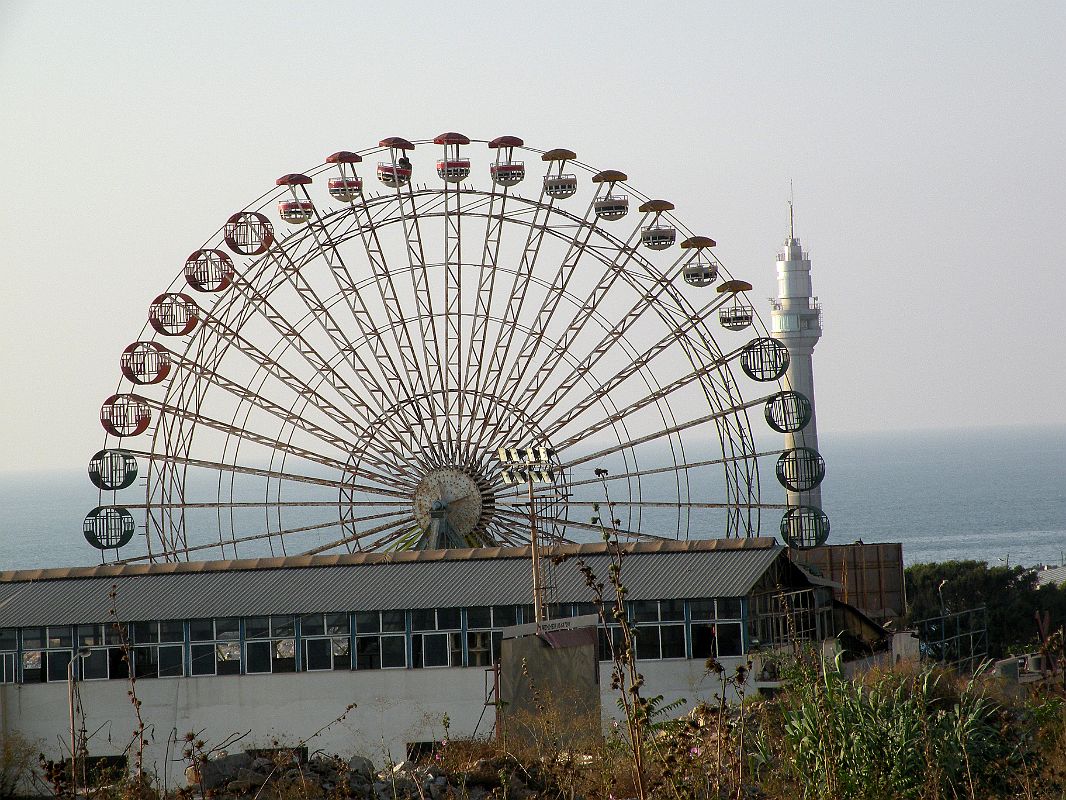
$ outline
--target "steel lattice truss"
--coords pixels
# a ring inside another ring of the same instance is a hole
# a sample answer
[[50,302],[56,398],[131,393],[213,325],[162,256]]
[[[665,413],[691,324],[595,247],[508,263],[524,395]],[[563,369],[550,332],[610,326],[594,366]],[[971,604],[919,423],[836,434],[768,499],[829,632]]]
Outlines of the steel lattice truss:
[[565,150],[542,152],[506,136],[488,143],[446,134],[414,143],[394,137],[361,152],[341,151],[314,169],[281,177],[276,188],[239,212],[192,254],[171,288],[152,302],[144,334],[122,354],[122,382],[100,411],[107,439],[89,468],[102,500],[85,521],[86,538],[119,560],[174,560],[407,548],[521,545],[531,538],[528,493],[505,482],[498,448],[541,446],[551,451],[549,480],[534,489],[535,522],[548,540],[595,540],[606,523],[628,538],[756,535],[762,509],[785,507],[760,501],[758,459],[781,451],[755,452],[748,410],[780,431],[795,430],[805,411],[780,384],[789,357],[744,299],[750,285],[731,278],[711,251],[714,241],[689,231],[674,217],[672,204],[636,193],[620,171],[596,171]]

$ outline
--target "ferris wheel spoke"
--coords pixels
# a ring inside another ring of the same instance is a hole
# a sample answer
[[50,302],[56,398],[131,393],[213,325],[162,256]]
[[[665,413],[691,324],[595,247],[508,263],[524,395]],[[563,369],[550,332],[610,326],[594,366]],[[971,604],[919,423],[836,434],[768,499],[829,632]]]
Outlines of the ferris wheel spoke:
[[[533,370],[528,369],[544,340],[546,331],[581,256],[588,250],[594,233],[598,232],[595,216],[591,226],[588,221],[600,196],[598,189],[584,217],[579,223],[582,234],[573,239],[569,250],[562,262],[554,283],[547,293],[533,328],[532,335],[527,337],[513,367],[503,391],[506,399],[513,403],[521,383],[525,381],[522,397],[531,400],[536,394],[543,380],[558,367],[563,354],[571,351],[574,342],[588,321],[595,316],[609,291],[632,257],[635,242],[639,241],[642,219],[622,247],[613,249],[612,257],[604,273],[582,305],[576,308],[562,337],[549,352],[548,356]],[[498,423],[492,436],[501,436]]]
[[408,384],[403,378],[401,370],[397,368],[390,349],[386,346],[384,340],[374,334],[376,326],[373,315],[364,298],[356,289],[356,282],[339,251],[336,241],[332,238],[322,217],[317,211],[310,226],[319,248],[341,294],[345,299],[360,333],[371,346],[375,360],[384,371],[387,384],[388,398],[385,402],[403,395],[410,395]]
[[[402,323],[404,315],[388,263],[379,236],[379,227],[373,223],[371,210],[365,195],[360,194],[360,203],[352,202],[352,208],[362,215],[362,222],[359,226],[359,236],[371,268],[371,272],[391,330],[395,346],[400,355],[402,370],[409,378],[412,384],[407,393],[424,393],[428,391],[424,371],[419,362],[409,329]],[[362,293],[356,289],[356,296],[362,298]],[[402,211],[402,198],[397,198],[400,203],[399,207]],[[427,434],[427,440],[432,441],[433,437]],[[384,346],[379,336],[379,343]]]
[[[259,313],[275,330],[289,348],[301,356],[308,365],[325,378],[329,384],[351,408],[366,420],[374,419],[375,413],[366,402],[361,393],[357,392],[317,350],[267,299],[265,295],[261,295],[250,286],[245,286],[242,281],[235,280],[233,285],[246,296],[248,303],[254,306]],[[387,445],[399,451],[404,450],[407,443],[393,433]]]
[[397,483],[396,475],[378,475],[364,468],[352,473],[352,467],[344,462],[298,446],[220,421],[188,408],[172,406],[146,398],[147,406],[165,418],[179,419],[215,430],[242,441],[250,442],[273,450],[287,453],[319,465],[337,470],[341,474],[348,472],[367,479],[380,482],[387,485]]
[[[681,508],[724,509],[745,508],[752,504],[732,502],[665,500],[612,500],[609,505],[620,507]],[[607,501],[588,501],[568,499],[567,506],[590,507],[607,507]],[[761,508],[784,509],[790,507],[784,503],[761,503],[756,505]]]
[[[378,331],[373,314],[367,304],[364,296],[358,291],[353,277],[345,265],[335,241],[329,236],[321,217],[317,216],[317,226],[322,233],[316,236],[339,290],[346,300],[363,340],[369,344],[376,364],[384,372],[388,391],[382,401],[385,405],[398,398],[407,397],[409,401],[413,395],[409,382],[415,376],[421,376],[409,337],[394,336],[394,343],[401,357],[405,361],[404,368],[400,368],[394,359],[392,350]],[[423,431],[423,441],[432,442],[433,438],[420,415],[403,413],[409,425],[421,427]],[[390,293],[382,285],[381,295],[384,302]],[[372,249],[368,247],[368,252],[373,264],[377,262]],[[391,278],[388,285],[391,289]]]
[[628,449],[705,423],[714,421],[764,403],[771,399],[775,395],[768,395],[742,404],[732,408],[715,412],[621,443],[612,446],[578,458],[566,461],[562,466],[569,468]]
[[[641,307],[642,311],[649,309],[663,320],[664,324],[674,333],[666,337],[667,344],[678,341],[695,368],[699,360],[693,357],[688,339],[677,334],[678,329],[687,325],[691,328],[701,319],[698,315],[676,291],[669,273],[664,274],[656,270],[644,259],[637,257],[636,261],[651,280],[652,291],[657,300],[661,294],[667,294],[681,312],[677,313],[670,313],[674,306],[669,303],[644,303]],[[644,285],[626,270],[618,270],[614,274],[621,276],[637,292],[647,295],[650,291]],[[544,413],[549,412],[561,396],[558,391],[541,408]],[[583,378],[587,370],[581,370],[577,376],[571,376],[568,380],[574,383]],[[708,394],[708,399],[715,405],[723,405],[719,397]],[[715,348],[704,348],[710,357],[721,357]],[[582,326],[586,317],[579,314],[575,317]],[[627,244],[621,247],[633,255],[633,249]],[[593,355],[597,361],[601,353],[594,350]],[[730,297],[722,296],[718,303],[723,302]],[[526,400],[532,403],[532,396],[526,394]],[[637,229],[639,231],[646,220],[642,220]],[[608,235],[603,233],[604,238],[609,239]],[[704,382],[705,391],[708,385]],[[732,391],[729,398],[732,402]],[[675,269],[679,262],[675,262]]]
[[494,537],[508,545],[519,547],[528,547],[531,539],[531,529],[528,518],[524,519],[525,525],[521,525],[517,520],[508,519],[502,516],[494,518],[493,525],[489,527],[493,532]]
[[[579,480],[570,480],[566,483],[568,489],[595,484],[600,484],[605,481],[626,480],[632,478],[640,478],[652,475],[693,470],[708,466],[721,465],[740,460],[747,461],[753,458],[772,456],[781,454],[784,450],[773,450],[691,462],[675,462],[668,466],[645,469],[636,471],[614,472],[601,476]],[[546,485],[542,487],[534,487],[534,495],[549,495],[555,491],[554,486]]]
[[[470,340],[471,356],[467,362],[462,395],[473,394],[470,425],[466,437],[461,437],[464,450],[464,458],[470,460],[474,455],[472,451],[475,422],[473,418],[477,409],[477,392],[481,379],[480,367],[486,360],[486,344],[492,301],[509,190],[506,186],[498,193],[494,182],[486,217],[485,234],[478,274],[478,280],[471,325]],[[499,212],[495,214],[497,197],[499,198]]]
[[[559,386],[545,403],[545,412],[550,411],[563,395],[580,382],[582,376],[588,374],[605,354],[624,340],[626,334],[642,316],[649,304],[657,302],[665,288],[665,282],[660,282],[655,286],[642,293],[640,297],[570,373],[565,375]],[[609,276],[605,275],[591,295],[584,308],[576,314],[561,339],[556,342],[524,390],[518,402],[531,403],[544,387],[550,377],[554,375],[561,365],[563,355],[567,353],[589,318],[616,279],[619,272],[612,270]],[[622,266],[629,262],[628,256]]]
[[[446,419],[440,419],[447,410],[438,406],[435,392],[445,386],[439,346],[441,341],[437,331],[435,316],[418,211],[418,204],[412,184],[408,180],[405,191],[400,182],[395,183],[395,194],[401,211],[400,218],[404,234],[406,258],[411,269],[412,284],[426,369],[424,377],[430,389],[428,411],[433,434],[437,442],[445,445],[450,436]],[[398,169],[397,147],[390,147],[389,152],[394,172]]]
[[[347,403],[365,419],[371,418],[375,412],[365,403],[361,393],[354,390],[318,352],[302,333],[291,325],[269,299],[279,288],[293,282],[291,273],[299,274],[302,263],[298,262],[290,255],[292,269],[286,270],[278,260],[280,251],[276,248],[257,263],[255,276],[235,276],[233,286],[244,301],[237,319],[230,321],[219,319],[217,323],[221,328],[240,329],[253,314],[258,314],[268,322],[281,337],[281,342],[301,356],[308,365],[328,378],[328,382],[343,400]],[[307,319],[310,324],[322,324],[315,314],[315,308],[310,308]],[[270,370],[273,359],[268,358],[265,363],[259,362],[264,369]],[[402,443],[397,445],[396,434],[390,431],[393,435],[391,444],[403,450]],[[272,276],[267,274],[269,265],[275,266]],[[338,353],[344,357],[346,350],[338,346]],[[306,303],[308,299],[305,292],[302,298]]]
[[[212,329],[216,336],[224,337],[234,345],[236,349],[252,361],[264,375],[271,375],[296,396],[304,399],[320,412],[347,431],[355,441],[367,441],[367,427],[359,423],[323,395],[281,364],[279,359],[263,352],[213,316],[206,316],[205,327]],[[403,463],[404,451],[398,448],[389,449],[387,441],[379,440],[380,450],[384,451],[380,457],[370,462],[385,473],[395,470]],[[247,391],[242,389],[233,393],[247,400]],[[320,383],[326,373],[322,370],[319,374]],[[181,363],[189,363],[188,359],[182,356]],[[251,401],[260,404],[260,397]],[[198,370],[208,371],[200,364]],[[231,387],[235,382],[226,380]],[[263,405],[270,403],[262,398]],[[345,440],[346,446],[350,446],[350,442]],[[269,404],[276,408],[278,404]]]
[[[415,518],[409,514],[402,518],[381,524],[360,532],[342,537],[321,545],[302,551],[300,555],[313,555],[354,543],[358,544],[362,539],[385,531],[389,531],[415,524]],[[375,542],[374,547],[380,546],[380,542]]]
[[[560,451],[574,445],[612,425],[616,422],[668,397],[683,387],[715,371],[730,358],[736,357],[743,351],[737,350],[722,361],[712,361],[666,385],[661,387],[617,411],[609,418],[602,418],[555,445]],[[601,402],[609,393],[602,384],[597,390],[568,410],[564,417],[554,423],[549,429],[553,433],[561,431],[567,423],[576,419],[595,404]]]
[[172,559],[176,557],[207,550],[220,549],[238,544],[277,538],[282,538],[289,535],[343,526],[345,522],[339,519],[275,531],[269,531],[229,538],[221,542],[214,542],[203,544],[186,546],[165,551],[156,552],[153,556],[144,555],[120,560],[115,563],[134,563],[155,558]]
[[[488,354],[487,367],[479,382],[478,395],[482,397],[499,397],[499,391],[505,365],[508,361],[512,345],[530,282],[529,277],[535,274],[536,265],[548,227],[547,223],[555,204],[555,198],[549,196],[545,204],[545,189],[542,184],[540,197],[533,211],[518,268],[515,272],[510,291],[505,297],[504,314],[496,342]],[[479,412],[482,419],[492,418],[492,406],[485,406]],[[483,428],[474,448],[485,447],[485,432]],[[565,158],[559,164],[560,174],[565,164]]]
[[[276,255],[283,261],[281,269],[287,273],[291,284],[310,313],[310,317],[327,336],[338,353],[343,354],[345,363],[353,369],[366,393],[371,397],[379,414],[395,403],[395,394],[379,380],[378,373],[359,353],[344,328],[340,325],[305,277],[302,270],[297,269],[281,244],[275,244]],[[411,450],[417,450],[416,430],[418,422],[403,414],[406,424],[398,428],[390,426],[390,430],[397,439],[397,444],[404,444]],[[307,340],[303,339],[314,353],[317,360],[326,361]],[[385,366],[386,362],[378,362],[377,367]],[[375,336],[371,341],[379,341]]]
[[[295,534],[317,531],[335,527],[346,527],[358,522],[379,519],[404,513],[400,511],[392,511],[383,513],[354,518],[345,518],[338,520],[286,529],[281,531],[258,534],[250,537],[246,536],[236,539],[237,543],[276,537],[285,543],[285,537]],[[342,537],[341,539],[303,551],[299,555],[308,555],[323,552],[345,545],[348,541],[355,541],[358,537]],[[379,530],[384,530],[398,523],[388,522],[371,529],[362,535],[367,535]]]
[[[502,513],[494,516],[490,529],[497,539],[513,546],[528,547],[531,540],[532,524],[527,514]],[[539,529],[538,525],[538,532],[540,537],[545,537],[545,531]]]
[[[290,507],[337,507],[340,503],[335,499],[327,501],[272,501],[268,500],[260,501],[236,501],[196,502],[192,501],[169,503],[126,503],[123,507],[130,509],[143,509],[147,508],[166,509],[230,509],[253,508]],[[375,507],[392,505],[403,506],[410,505],[409,501],[405,500],[386,501],[381,499],[374,501],[346,501],[344,505]]]
[[[224,473],[231,473],[266,478],[270,480],[284,481],[321,486],[335,489],[350,488],[361,491],[373,491],[390,496],[407,497],[404,493],[398,490],[366,485],[356,485],[351,482],[289,472],[285,472],[198,458],[185,457],[168,453],[155,453],[150,451],[128,450],[131,455],[152,463],[179,464]],[[154,507],[159,503],[149,503]]]
[[[355,446],[353,441],[335,434],[308,420],[304,414],[293,414],[291,410],[269,400],[260,392],[254,391],[213,371],[202,369],[199,365],[180,356],[173,356],[175,363],[222,389],[247,404],[249,408],[253,406],[267,412],[282,422],[313,436],[343,453],[349,453]],[[385,471],[399,468],[399,462],[394,462],[380,457],[376,465]]]
[[[443,191],[445,197],[443,262],[444,266],[443,326],[444,330],[444,357],[442,375],[444,418],[447,431],[447,448],[449,459],[457,460],[461,436],[461,394],[463,353],[462,344],[462,287],[461,282],[462,260],[462,195],[459,182],[446,182]],[[445,162],[450,146],[445,144]],[[458,159],[458,145],[453,149]]]
[[[610,378],[603,382],[590,394],[574,405],[568,405],[565,413],[551,422],[547,427],[553,433],[557,432],[591,407],[603,396],[615,390],[623,383],[649,364],[657,357],[669,352],[671,347],[689,333],[692,326],[698,324],[699,317],[694,317],[688,326],[673,330],[632,360]],[[633,324],[624,321],[588,356],[574,368],[541,406],[542,414],[546,416],[552,412],[564,397],[572,391],[582,380],[586,379],[591,369],[608,349],[622,339],[625,330]],[[718,357],[711,362],[713,366],[704,369],[705,365],[683,377],[678,387],[712,372],[740,353],[739,349],[727,355]],[[712,303],[705,310],[714,308]]]
[[[548,359],[557,361],[570,351],[574,340],[589,319],[597,316],[599,307],[619,276],[626,272],[626,267],[634,253],[633,243],[640,237],[640,223],[625,243],[612,238],[595,225],[589,226],[586,219],[580,219],[559,209],[550,209],[590,234],[595,233],[613,243],[610,259],[607,253],[586,244],[580,252],[590,252],[607,267],[590,296],[578,308],[572,317],[562,341],[557,342]],[[486,426],[486,432],[479,444],[484,447],[485,442],[508,439],[514,432],[501,430],[502,421],[497,418]],[[531,339],[539,346],[546,329],[546,319],[545,328],[532,334]],[[516,375],[510,394],[514,394],[522,375]],[[516,275],[516,281],[522,275],[520,270]]]
[[548,326],[592,237],[598,220],[594,213],[595,205],[599,195],[599,190],[590,202],[580,223],[579,232],[570,242],[531,326],[531,330],[522,340],[516,356],[507,375],[500,388],[500,394],[506,402],[512,402],[521,381],[526,378],[530,363],[535,356],[546,334]]
[[[538,522],[550,522],[568,528],[591,531],[602,534],[605,529],[602,525],[537,513],[536,518]],[[621,537],[635,539],[649,539],[671,541],[675,540],[667,537],[619,528],[605,527],[611,532]],[[509,515],[519,519],[529,520],[528,515],[520,515],[509,510],[501,510],[501,513]]]

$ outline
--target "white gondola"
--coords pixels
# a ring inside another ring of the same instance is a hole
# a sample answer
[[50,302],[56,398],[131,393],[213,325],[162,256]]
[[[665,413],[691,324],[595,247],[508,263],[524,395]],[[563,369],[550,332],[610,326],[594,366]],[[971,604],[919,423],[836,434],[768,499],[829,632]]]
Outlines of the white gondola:
[[577,190],[577,179],[576,175],[570,174],[554,175],[545,176],[543,185],[545,194],[552,198],[559,199],[567,198],[575,194]]
[[469,159],[447,159],[447,160],[437,160],[437,172],[439,176],[447,182],[458,183],[465,179],[469,176],[471,167]]
[[627,195],[607,195],[594,200],[595,212],[599,218],[607,220],[619,219],[628,213],[629,205],[629,199]]
[[743,330],[749,327],[752,323],[754,315],[754,309],[750,306],[735,301],[732,306],[722,308],[719,312],[719,319],[721,326],[729,330],[736,331]]
[[492,180],[498,185],[508,187],[516,185],[524,179],[525,175],[525,169],[524,162],[517,161],[493,164],[489,167]]
[[331,196],[343,202],[350,202],[358,198],[362,191],[362,179],[357,176],[341,177],[330,178],[328,182],[328,191]]
[[676,239],[676,230],[674,227],[662,225],[654,225],[642,229],[641,236],[642,244],[646,247],[653,250],[663,250],[673,245]]
[[377,167],[377,175],[379,180],[386,186],[390,188],[395,188],[404,186],[408,184],[411,178],[412,170],[411,166],[396,165],[384,162],[380,162]]
[[314,207],[312,202],[308,200],[289,199],[278,202],[278,208],[279,214],[282,220],[290,224],[299,224],[307,222],[314,215]]
[[685,282],[691,285],[700,287],[712,285],[717,278],[717,262],[698,256],[684,266],[683,273]]

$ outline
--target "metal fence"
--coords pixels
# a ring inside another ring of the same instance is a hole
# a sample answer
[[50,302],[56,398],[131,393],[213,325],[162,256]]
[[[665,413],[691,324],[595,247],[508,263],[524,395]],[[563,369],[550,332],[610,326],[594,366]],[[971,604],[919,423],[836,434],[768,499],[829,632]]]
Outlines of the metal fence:
[[921,645],[922,657],[958,668],[962,671],[974,672],[986,658],[988,653],[987,614],[985,606],[949,613],[914,622]]

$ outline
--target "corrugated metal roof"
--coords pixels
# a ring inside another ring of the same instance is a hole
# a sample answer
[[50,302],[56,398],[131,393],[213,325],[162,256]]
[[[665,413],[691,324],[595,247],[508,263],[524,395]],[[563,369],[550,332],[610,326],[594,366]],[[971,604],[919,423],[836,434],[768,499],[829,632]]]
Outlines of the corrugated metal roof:
[[[0,627],[98,623],[110,620],[112,586],[119,618],[125,621],[442,607],[462,607],[527,603],[531,600],[529,549],[494,549],[443,552],[414,557],[357,555],[243,562],[161,565],[6,573],[0,577]],[[766,539],[627,544],[622,578],[631,599],[686,598],[745,595],[785,549]],[[553,568],[559,602],[589,601],[592,597],[576,562],[582,557],[605,584],[610,561],[604,544],[556,547],[568,559]]]
[[1050,567],[1043,568],[1036,571],[1036,578],[1038,586],[1053,584],[1055,585],[1066,584],[1066,565],[1062,566]]

